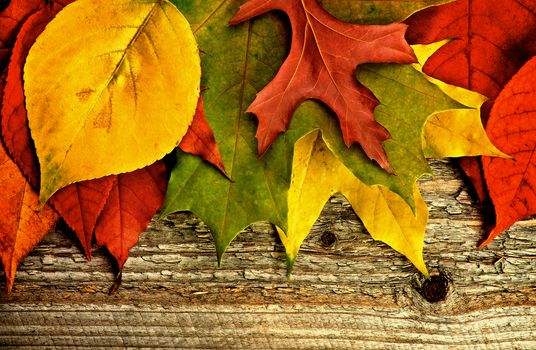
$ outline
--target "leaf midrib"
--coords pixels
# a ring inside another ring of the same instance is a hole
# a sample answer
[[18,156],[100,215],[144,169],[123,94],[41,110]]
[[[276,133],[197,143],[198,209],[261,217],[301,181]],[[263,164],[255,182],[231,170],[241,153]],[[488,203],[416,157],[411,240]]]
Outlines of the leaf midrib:
[[74,133],[69,146],[66,151],[60,166],[56,170],[56,171],[51,178],[55,180],[63,165],[68,155],[71,150],[75,140],[83,129],[86,127],[90,114],[100,100],[104,91],[108,89],[111,83],[116,77],[119,70],[125,61],[132,47],[140,36],[144,31],[154,14],[157,7],[162,8],[162,0],[156,0],[151,9],[138,29],[123,51],[121,58],[115,66],[113,71],[96,98],[94,104],[87,111],[83,119],[84,121],[78,130]]

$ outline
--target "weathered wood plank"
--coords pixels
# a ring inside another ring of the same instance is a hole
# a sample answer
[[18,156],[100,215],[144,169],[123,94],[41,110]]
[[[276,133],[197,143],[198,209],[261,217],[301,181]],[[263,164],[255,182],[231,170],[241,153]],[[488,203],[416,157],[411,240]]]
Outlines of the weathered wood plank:
[[[469,194],[458,171],[447,162],[433,162],[435,178],[421,181],[421,185],[431,216],[426,236],[425,259],[432,273],[444,277],[448,284],[445,300],[432,304],[423,297],[423,279],[408,261],[386,246],[371,239],[342,197],[334,197],[316,224],[299,257],[291,280],[286,277],[283,248],[269,224],[256,224],[241,234],[225,256],[223,266],[217,267],[214,245],[206,228],[193,214],[178,214],[161,221],[154,221],[128,259],[119,292],[111,296],[107,293],[114,280],[114,272],[104,251],[97,250],[91,263],[84,259],[70,234],[61,229],[51,233],[23,263],[19,270],[12,296],[3,295],[0,307],[0,345],[11,347],[138,347],[280,349],[302,348],[307,349],[339,348],[358,349],[385,348],[402,349],[439,348],[536,349],[536,220],[528,220],[518,224],[482,251],[475,248],[484,235],[481,210]],[[424,289],[430,294],[429,283]]]

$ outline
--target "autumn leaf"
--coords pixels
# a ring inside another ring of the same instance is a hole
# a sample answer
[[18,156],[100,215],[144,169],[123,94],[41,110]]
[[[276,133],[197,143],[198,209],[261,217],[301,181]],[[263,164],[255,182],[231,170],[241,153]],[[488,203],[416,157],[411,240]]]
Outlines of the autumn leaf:
[[295,148],[292,177],[288,198],[289,217],[288,230],[284,232],[278,228],[279,235],[286,249],[288,267],[292,268],[302,242],[306,238],[326,203],[334,194],[339,193],[345,196],[373,238],[384,242],[407,257],[426,277],[428,272],[422,256],[425,230],[428,219],[428,209],[418,190],[418,186],[414,184],[415,211],[399,196],[382,186],[368,186],[355,177],[329,149],[324,142],[319,132],[313,132],[297,142]]
[[140,234],[145,231],[149,223],[163,204],[167,187],[168,175],[163,162],[159,161],[152,165],[134,172],[119,175],[114,177],[113,185],[109,197],[95,227],[95,238],[99,246],[105,246],[118,263],[119,269],[121,271],[128,257],[128,252],[138,241]]
[[182,151],[198,156],[217,167],[224,175],[226,173],[222,158],[212,130],[205,116],[203,97],[200,96],[193,121],[186,134],[180,142],[179,147]]
[[401,24],[363,26],[341,22],[329,14],[314,0],[251,0],[240,7],[239,12],[231,19],[231,24],[237,24],[272,10],[282,10],[289,16],[292,28],[292,44],[289,55],[276,76],[259,94],[247,111],[255,114],[259,121],[257,134],[259,154],[263,154],[274,141],[278,134],[287,130],[295,110],[305,99],[316,99],[323,102],[333,110],[338,117],[346,145],[350,146],[355,143],[359,143],[369,158],[376,160],[381,167],[393,172],[381,143],[389,137],[387,130],[374,119],[374,109],[379,103],[373,94],[358,82],[355,77],[355,72],[358,66],[364,63],[383,62],[410,63],[415,61],[415,56],[404,38],[406,26]]
[[[28,129],[22,82],[23,66],[30,48],[47,24],[64,5],[67,0],[63,3],[55,2],[52,7],[46,7],[39,10],[28,18],[18,35],[9,68],[9,77],[6,89],[6,98],[2,100],[2,134],[4,141],[14,159],[35,188],[39,188],[39,166],[35,152],[35,148]],[[72,184],[62,189],[51,197],[51,202],[71,229],[75,232],[87,257],[91,259],[91,247],[95,225],[106,203],[115,179],[114,175],[108,177]],[[201,98],[198,109],[194,120],[180,146],[185,152],[195,152],[223,169],[221,158],[211,130],[204,116]]]
[[367,24],[388,24],[394,22],[402,22],[411,15],[426,8],[455,1],[456,0],[414,0],[410,1],[400,0],[382,0],[380,3],[376,0],[319,0],[319,2],[329,13],[338,18],[352,23]]
[[[453,99],[470,108],[438,112],[431,116],[426,122],[423,134],[423,150],[427,158],[445,158],[488,155],[487,156],[509,157],[494,146],[488,137],[481,121],[481,107],[487,98],[477,93],[462,88],[447,84],[437,79],[426,76],[429,81],[437,86],[447,95]],[[420,63],[413,66],[422,73],[422,67],[430,57],[441,47],[451,41],[446,40],[441,42],[425,45],[413,45],[412,47]]]
[[39,9],[28,18],[18,33],[9,65],[4,95],[1,108],[2,122],[2,136],[7,150],[34,188],[39,188],[39,165],[35,153],[35,147],[28,130],[23,85],[23,68],[30,49],[46,26],[64,6],[64,4],[70,2],[66,0],[62,3],[56,1],[52,6]]
[[30,50],[24,70],[26,103],[30,128],[40,162],[41,174],[40,198],[43,203],[57,190],[72,183],[135,170],[161,159],[174,148],[188,130],[194,115],[199,96],[200,70],[198,50],[188,22],[172,4],[163,0],[123,0],[110,2],[105,0],[79,0],[64,8],[47,26]]
[[322,130],[325,141],[335,154],[357,178],[369,186],[382,185],[401,196],[414,209],[413,190],[415,182],[426,173],[430,175],[431,171],[422,148],[422,133],[429,117],[437,112],[448,111],[462,112],[467,108],[447,96],[438,85],[431,83],[428,77],[419,71],[419,65],[371,64],[362,66],[357,78],[374,93],[382,103],[375,110],[375,118],[390,131],[391,138],[383,143],[396,174],[389,174],[383,171],[372,162],[355,146],[348,149],[342,140],[339,127],[334,123],[332,118],[316,105],[308,103],[297,111],[291,129],[300,130],[300,136],[310,131],[313,126]]
[[[313,133],[298,141],[295,147],[293,170],[288,199],[288,232],[278,228],[279,235],[286,249],[288,266],[292,268],[301,245],[330,197],[336,193],[341,193],[348,199],[354,210],[361,219],[373,238],[384,242],[408,258],[423,274],[428,275],[422,256],[423,243],[428,216],[428,212],[414,179],[410,182],[413,190],[411,196],[414,207],[410,206],[405,199],[381,185],[368,185],[363,182],[344,164],[348,162],[348,154],[339,159],[327,146],[318,133]],[[416,132],[423,129],[422,144],[427,156],[439,158],[467,155],[463,152],[472,152],[476,155],[484,154],[506,156],[492,145],[485,132],[480,119],[480,106],[485,99],[479,94],[444,83],[422,74],[422,65],[445,42],[428,45],[418,45],[413,47],[419,63],[411,66],[408,72],[420,78],[412,81],[403,79],[400,73],[405,72],[401,67],[397,67],[398,75],[386,73],[386,77],[392,77],[391,83],[380,79],[374,86],[393,86],[395,81],[403,86],[412,86],[415,91],[427,96],[426,82],[431,83],[454,99],[476,108],[450,110],[435,113],[429,118],[421,118],[421,123],[426,121],[424,127],[415,128]],[[409,106],[418,105],[411,97],[411,93],[405,92],[405,98],[392,101],[385,97],[380,100],[387,103],[383,112],[390,111],[389,115],[399,115],[401,120],[406,120],[408,125],[417,123],[409,117],[417,110],[397,103],[408,99]],[[408,145],[414,144],[413,148],[418,150],[421,146],[419,133],[413,137],[417,142],[399,142],[397,149],[406,149]],[[460,125],[449,124],[454,120],[459,121]],[[324,125],[323,130],[334,130]],[[439,99],[440,94],[436,92],[434,96]],[[395,132],[393,141],[398,140]],[[338,149],[345,148],[339,144]]]
[[[177,4],[191,22],[202,50],[203,85],[209,88],[204,94],[208,120],[214,131],[231,182],[214,169],[194,157],[178,152],[177,163],[172,173],[162,216],[179,211],[191,211],[198,215],[210,229],[214,238],[219,259],[240,231],[255,222],[268,221],[285,230],[287,225],[287,195],[290,182],[294,144],[299,138],[315,129],[321,129],[330,147],[351,171],[367,185],[382,184],[399,194],[407,201],[413,202],[413,186],[417,177],[430,170],[422,152],[421,132],[426,118],[437,111],[464,107],[444,95],[438,87],[428,82],[424,75],[408,65],[373,65],[360,70],[359,79],[377,95],[384,94],[392,106],[383,106],[385,113],[377,114],[386,121],[391,120],[393,139],[399,134],[402,139],[386,142],[386,150],[393,153],[392,159],[400,169],[395,168],[398,176],[388,174],[374,163],[356,146],[348,149],[342,138],[337,120],[319,104],[309,100],[298,108],[289,130],[277,140],[262,158],[258,157],[254,136],[257,125],[245,111],[257,93],[272,79],[284,60],[288,49],[288,31],[281,18],[269,14],[239,27],[227,27],[227,19],[235,13],[240,1],[218,2],[199,1],[185,5],[181,1]],[[411,134],[404,135],[403,130],[410,130]],[[415,125],[414,130],[406,125]],[[399,157],[402,152],[406,158]]]
[[12,288],[16,271],[19,264],[30,251],[40,242],[56,223],[58,216],[50,206],[46,205],[39,211],[39,198],[20,172],[16,164],[12,162],[2,146],[0,144],[0,193],[2,194],[0,204],[2,214],[0,218],[0,256],[5,272],[8,294]]
[[[415,43],[429,43],[451,38],[458,38],[439,50],[425,65],[425,72],[445,82],[478,92],[488,98],[482,109],[482,117],[485,122],[497,96],[507,82],[529,58],[536,54],[536,40],[534,36],[536,25],[536,0],[506,0],[499,2],[484,0],[459,0],[450,4],[430,8],[414,15],[406,22],[410,27],[407,34],[408,41]],[[479,161],[475,159],[462,159],[461,164],[482,199],[487,198]]]
[[487,157],[483,157],[483,163],[486,182],[495,208],[497,220],[495,226],[481,246],[485,246],[497,236],[516,222],[536,213],[536,160],[534,156],[536,149],[536,82],[534,78],[536,74],[536,57],[530,60],[512,79],[498,96],[492,110],[486,129],[491,139],[499,148],[513,157],[512,159],[506,159]]
[[45,2],[42,0],[11,0],[8,6],[4,10],[0,12],[0,52],[5,53],[9,58],[9,51],[12,49],[16,39],[17,34],[23,24],[29,16],[45,6]]

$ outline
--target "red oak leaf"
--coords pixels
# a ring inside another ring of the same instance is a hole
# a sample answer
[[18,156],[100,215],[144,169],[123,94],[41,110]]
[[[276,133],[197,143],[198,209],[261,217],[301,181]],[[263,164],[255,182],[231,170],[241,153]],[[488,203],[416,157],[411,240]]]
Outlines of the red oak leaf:
[[168,174],[162,161],[160,161],[148,167],[130,173],[122,174],[114,177],[113,186],[105,206],[95,228],[96,241],[99,246],[105,246],[118,263],[121,271],[128,257],[128,252],[137,242],[141,233],[145,231],[150,221],[162,206],[167,188]]
[[373,111],[379,103],[373,94],[358,82],[354,74],[359,64],[381,62],[412,63],[416,60],[412,50],[404,38],[406,24],[378,25],[357,25],[341,22],[329,14],[318,4],[317,0],[251,0],[242,6],[230,23],[237,24],[272,10],[282,10],[289,16],[292,28],[292,44],[290,53],[274,80],[260,92],[248,111],[256,115],[259,121],[257,133],[259,154],[263,154],[274,141],[278,134],[287,130],[295,109],[306,99],[317,99],[329,106],[338,116],[346,144],[350,146],[354,143],[359,143],[369,158],[376,160],[382,168],[392,171],[381,143],[389,137],[388,131],[375,121]]
[[480,246],[485,246],[497,236],[516,222],[536,213],[536,70],[536,57],[528,62],[513,78],[499,95],[492,110],[486,129],[491,140],[504,152],[511,155],[514,159],[483,157],[484,172],[491,198],[495,207],[497,220],[496,225],[485,242]]
[[[487,120],[495,99],[504,86],[525,62],[536,53],[536,0],[503,0],[499,2],[486,0],[459,0],[449,4],[430,8],[419,12],[405,22],[410,26],[407,35],[408,41],[415,43],[429,43],[450,38],[460,39],[446,45],[430,58],[424,67],[426,73],[446,82],[479,92],[489,98],[482,110],[483,122]],[[476,158],[463,158],[460,163],[473,183],[481,199],[487,198],[480,164]]]
[[2,214],[0,218],[0,256],[5,272],[8,294],[11,290],[17,267],[22,260],[45,236],[56,223],[58,216],[50,206],[46,205],[39,210],[39,199],[16,165],[5,152],[4,147],[0,145],[0,194],[0,207]]

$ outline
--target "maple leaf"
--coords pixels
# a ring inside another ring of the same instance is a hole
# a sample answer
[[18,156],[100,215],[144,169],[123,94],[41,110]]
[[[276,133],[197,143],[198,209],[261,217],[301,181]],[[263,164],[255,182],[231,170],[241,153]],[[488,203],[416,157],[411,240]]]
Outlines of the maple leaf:
[[[430,8],[416,14],[405,22],[410,26],[407,35],[408,41],[415,43],[428,43],[450,38],[458,38],[440,50],[425,64],[425,72],[447,83],[463,87],[480,93],[489,98],[483,107],[482,117],[485,123],[495,99],[503,87],[525,62],[529,58],[536,54],[536,40],[534,36],[536,25],[536,0],[506,0],[499,2],[484,0],[459,0],[450,4]],[[480,166],[478,159],[461,159],[462,166],[469,177],[482,200],[487,197]]]
[[416,204],[415,214],[409,205],[399,196],[382,186],[368,186],[355,177],[329,149],[324,142],[320,133],[316,131],[299,140],[295,147],[292,177],[288,199],[289,216],[288,229],[285,233],[278,228],[279,235],[286,249],[287,261],[290,270],[294,263],[301,244],[308,234],[327,201],[337,192],[345,196],[373,238],[384,242],[407,257],[424,275],[428,276],[428,272],[422,256],[425,230],[428,219],[428,209],[418,190],[418,185],[413,185]]
[[295,110],[305,99],[316,99],[322,101],[334,111],[338,117],[347,147],[358,142],[369,158],[376,160],[381,167],[393,172],[381,143],[389,137],[387,130],[374,119],[374,109],[379,103],[373,94],[356,80],[355,73],[358,66],[364,63],[381,62],[411,63],[415,61],[415,56],[404,38],[406,26],[402,24],[363,26],[341,22],[321,8],[316,0],[251,0],[242,6],[230,23],[235,24],[245,21],[269,11],[277,9],[286,12],[290,19],[292,30],[292,46],[288,57],[272,82],[258,94],[248,111],[256,115],[259,121],[257,134],[259,154],[263,154],[273,142],[278,134],[287,130]]
[[497,218],[495,226],[481,246],[482,247],[489,243],[497,236],[516,222],[536,213],[536,160],[535,156],[536,150],[536,83],[534,79],[536,72],[536,57],[525,64],[500,93],[493,107],[486,129],[492,141],[494,141],[501,150],[511,155],[513,159],[506,159],[487,157],[483,157],[483,163],[486,182],[495,208]]
[[14,164],[0,144],[0,191],[1,195],[0,207],[2,211],[0,218],[0,256],[5,272],[8,294],[11,290],[17,267],[23,259],[45,236],[56,223],[58,216],[50,206],[46,205],[40,210],[37,195],[23,176],[15,163]]
[[57,190],[71,183],[132,171],[153,163],[173,150],[186,133],[193,119],[198,101],[201,71],[198,48],[189,24],[179,11],[166,0],[120,0],[116,1],[98,0],[79,0],[67,6],[50,22],[31,48],[24,69],[26,105],[30,129],[40,163],[41,176],[40,197],[43,203]]
[[[393,164],[398,176],[391,175],[381,169],[356,146],[349,149],[342,138],[337,120],[315,101],[306,101],[296,112],[288,132],[278,138],[263,157],[259,158],[254,139],[256,124],[245,112],[247,106],[255,98],[255,94],[271,80],[284,60],[288,47],[288,31],[279,17],[269,14],[244,26],[230,28],[225,21],[236,9],[236,2],[198,1],[187,5],[177,2],[190,21],[202,50],[203,85],[209,88],[204,94],[208,119],[214,130],[231,182],[214,169],[192,156],[179,152],[176,166],[172,172],[162,216],[179,211],[189,210],[199,216],[210,229],[214,239],[219,260],[240,231],[255,222],[268,221],[285,230],[287,225],[287,195],[290,182],[294,144],[299,138],[315,129],[321,129],[330,147],[351,171],[367,185],[382,184],[399,194],[408,202],[413,201],[413,186],[416,178],[430,170],[422,152],[421,132],[426,118],[433,112],[465,107],[445,96],[438,87],[428,82],[424,75],[408,65],[370,65],[360,70],[359,79],[377,95],[384,95],[392,106],[379,107],[379,116],[391,124],[393,138],[385,142],[388,154],[393,151]],[[416,126],[408,129],[407,124]]]

